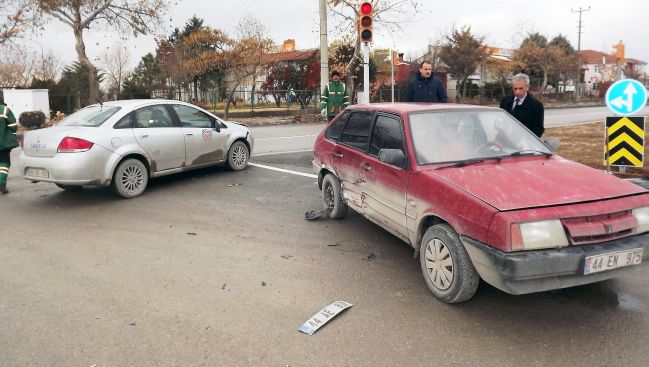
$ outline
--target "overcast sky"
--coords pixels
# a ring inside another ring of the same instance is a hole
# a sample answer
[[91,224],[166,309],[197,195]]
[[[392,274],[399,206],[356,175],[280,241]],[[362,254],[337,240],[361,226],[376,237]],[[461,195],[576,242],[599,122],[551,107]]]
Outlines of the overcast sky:
[[[649,62],[649,29],[646,24],[649,14],[649,3],[645,0],[539,0],[535,1],[501,0],[456,0],[448,1],[422,0],[423,8],[417,18],[402,24],[403,31],[391,34],[376,24],[373,48],[395,48],[409,56],[418,57],[430,41],[438,38],[454,26],[470,25],[473,33],[485,37],[485,43],[492,46],[510,48],[517,47],[527,32],[538,31],[549,39],[560,33],[565,34],[576,49],[578,14],[570,11],[590,7],[582,16],[582,27],[581,48],[610,52],[614,43],[623,40],[626,47],[626,56]],[[167,18],[166,35],[175,27],[182,28],[188,19],[194,15],[204,19],[206,25],[221,29],[234,37],[239,19],[249,14],[258,19],[268,29],[270,37],[278,44],[289,38],[295,39],[297,48],[302,49],[319,47],[319,29],[318,0],[171,0],[173,5]],[[29,43],[36,53],[51,51],[61,57],[65,63],[76,60],[73,35],[71,29],[52,20],[41,36],[35,35]],[[88,57],[94,59],[121,40],[118,35],[104,30],[93,29],[85,33]],[[131,67],[135,66],[144,54],[155,51],[154,37],[127,38],[124,42],[131,53]],[[334,39],[334,22],[329,20],[329,42]]]

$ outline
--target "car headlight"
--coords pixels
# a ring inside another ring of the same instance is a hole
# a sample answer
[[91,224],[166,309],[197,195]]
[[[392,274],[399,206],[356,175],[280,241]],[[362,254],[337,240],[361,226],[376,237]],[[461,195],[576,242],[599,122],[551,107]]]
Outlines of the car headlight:
[[511,224],[511,243],[513,251],[522,250],[532,250],[550,248],[556,248],[568,246],[568,241],[562,223],[557,219],[552,220],[547,220],[531,222],[515,223]]
[[638,226],[636,228],[636,233],[638,234],[643,233],[649,231],[649,207],[642,207],[640,208],[633,209],[633,214],[638,222]]

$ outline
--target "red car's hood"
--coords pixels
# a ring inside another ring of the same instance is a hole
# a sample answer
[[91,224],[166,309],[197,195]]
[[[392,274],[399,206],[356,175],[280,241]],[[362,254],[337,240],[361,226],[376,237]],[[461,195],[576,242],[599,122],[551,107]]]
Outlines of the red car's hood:
[[607,174],[606,173],[560,157],[554,156],[548,159],[541,157],[528,157],[508,158],[497,161],[488,160],[484,162],[462,167],[429,170],[425,174],[439,177],[500,210],[508,210],[565,204],[605,199],[646,192],[644,188]]

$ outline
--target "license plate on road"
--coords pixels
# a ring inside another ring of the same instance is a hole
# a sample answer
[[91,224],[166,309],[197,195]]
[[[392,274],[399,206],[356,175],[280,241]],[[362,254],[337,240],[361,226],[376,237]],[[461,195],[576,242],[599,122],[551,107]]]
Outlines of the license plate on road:
[[32,168],[27,168],[26,172],[26,176],[36,177],[45,178],[49,178],[49,173],[48,171],[44,169]]
[[641,248],[634,249],[616,252],[593,256],[586,257],[584,265],[584,275],[600,272],[631,265],[636,265],[641,263],[643,254],[643,249]]

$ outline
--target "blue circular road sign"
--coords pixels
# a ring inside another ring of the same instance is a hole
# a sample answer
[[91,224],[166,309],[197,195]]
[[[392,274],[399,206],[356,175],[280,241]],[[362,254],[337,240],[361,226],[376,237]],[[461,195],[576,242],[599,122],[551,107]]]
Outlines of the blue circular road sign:
[[648,93],[646,88],[638,81],[631,79],[623,79],[612,84],[609,88],[606,93],[605,99],[607,107],[617,115],[626,116],[633,115],[646,106]]

